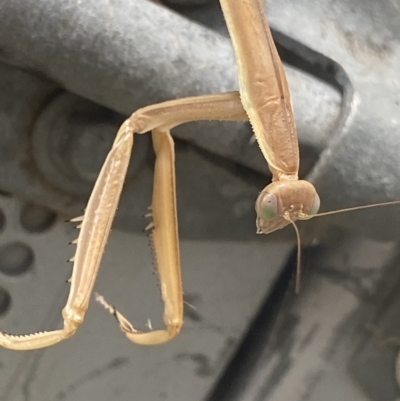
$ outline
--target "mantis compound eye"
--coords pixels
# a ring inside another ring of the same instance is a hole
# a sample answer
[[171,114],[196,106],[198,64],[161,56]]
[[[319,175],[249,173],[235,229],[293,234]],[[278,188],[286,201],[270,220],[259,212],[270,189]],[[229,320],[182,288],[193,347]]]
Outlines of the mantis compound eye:
[[258,217],[264,220],[270,220],[275,219],[278,215],[278,203],[276,195],[266,192],[262,192],[259,196],[256,203],[255,209]]
[[320,199],[317,193],[315,195],[313,204],[308,213],[309,216],[312,217],[317,214],[318,211],[320,207]]

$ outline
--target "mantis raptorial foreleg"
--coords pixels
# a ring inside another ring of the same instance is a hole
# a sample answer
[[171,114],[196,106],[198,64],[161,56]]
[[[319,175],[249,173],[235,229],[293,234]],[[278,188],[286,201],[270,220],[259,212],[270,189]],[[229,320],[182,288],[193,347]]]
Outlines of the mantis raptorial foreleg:
[[299,218],[307,218],[316,213],[319,203],[314,187],[305,181],[298,181],[298,146],[286,78],[264,15],[262,0],[220,0],[233,42],[238,66],[240,93],[234,92],[172,101],[138,110],[120,128],[91,195],[81,226],[74,263],[69,296],[62,313],[64,320],[64,329],[18,337],[0,332],[0,345],[16,349],[31,349],[49,346],[73,335],[84,318],[120,196],[133,144],[134,133],[142,133],[152,130],[157,157],[152,204],[153,208],[154,230],[152,234],[160,278],[161,290],[164,303],[164,319],[167,329],[143,333],[137,330],[118,312],[107,304],[102,297],[97,298],[116,316],[121,328],[132,341],[149,344],[167,341],[179,332],[182,322],[182,300],[176,215],[174,171],[174,153],[169,129],[182,123],[197,120],[243,120],[249,118],[261,150],[265,157],[273,174],[273,182],[262,191],[256,203],[258,233],[267,233],[280,228]]
[[178,231],[176,214],[175,167],[174,143],[168,129],[156,128],[152,130],[153,145],[156,156],[153,192],[153,201],[150,209],[153,221],[150,235],[156,249],[155,254],[162,296],[164,303],[164,312],[163,319],[167,330],[154,330],[146,332],[136,330],[124,316],[106,302],[103,297],[96,295],[96,299],[110,312],[115,316],[121,329],[130,340],[142,344],[153,344],[166,342],[178,334],[182,324],[183,304],[181,282],[180,262],[178,240]]
[[88,203],[84,216],[72,220],[79,221],[80,234],[78,239],[68,300],[62,312],[64,323],[63,329],[20,336],[0,332],[0,345],[10,349],[25,350],[46,347],[72,336],[83,321],[89,302],[104,250],[121,193],[134,141],[134,133],[145,133],[151,129],[156,157],[152,206],[154,228],[152,232],[163,301],[165,305],[164,310],[164,319],[167,329],[144,332],[135,329],[119,312],[113,310],[123,332],[134,342],[145,344],[161,343],[169,340],[179,332],[182,324],[183,303],[181,283],[176,208],[174,160],[173,140],[169,133],[170,128],[186,122],[202,119],[215,120],[245,120],[246,116],[237,92],[188,98],[163,103],[138,110],[120,127],[112,148],[102,168]]
[[166,330],[152,330],[145,332],[135,329],[132,325],[122,314],[112,307],[101,297],[97,295],[97,300],[105,306],[116,318],[121,329],[132,342],[148,345],[162,343],[170,340],[178,334],[183,323],[183,296],[182,292],[178,234],[176,210],[175,177],[175,158],[173,140],[169,132],[170,128],[186,122],[202,119],[235,120],[246,120],[246,115],[243,109],[237,92],[223,94],[203,96],[168,102],[143,109],[134,114],[131,119],[145,120],[149,119],[147,125],[138,132],[145,132],[156,124],[157,128],[152,128],[152,136],[156,159],[153,190],[152,212],[154,227],[151,234],[154,246],[164,308],[163,320],[166,326]]
[[[198,120],[250,120],[256,139],[273,175],[272,182],[262,190],[256,202],[257,224],[257,233],[269,233],[290,224],[294,224],[297,219],[307,219],[316,215],[319,207],[319,198],[313,185],[306,181],[298,179],[299,155],[297,136],[286,77],[264,14],[264,0],[220,0],[233,44],[237,61],[240,92],[201,96],[167,102],[137,110],[119,129],[115,141],[98,177],[84,216],[74,221],[82,221],[74,263],[69,296],[62,313],[64,320],[64,329],[21,336],[11,335],[0,331],[0,345],[9,348],[22,350],[40,348],[54,344],[73,335],[84,319],[124,182],[135,134],[152,131],[156,159],[152,205],[153,227],[151,234],[154,245],[164,307],[164,321],[166,329],[143,332],[134,328],[125,317],[108,304],[101,295],[96,297],[117,319],[122,330],[131,341],[143,344],[154,344],[168,341],[178,333],[183,321],[183,309],[176,211],[174,156],[173,142],[168,130],[182,123]],[[297,289],[300,281],[297,274]]]

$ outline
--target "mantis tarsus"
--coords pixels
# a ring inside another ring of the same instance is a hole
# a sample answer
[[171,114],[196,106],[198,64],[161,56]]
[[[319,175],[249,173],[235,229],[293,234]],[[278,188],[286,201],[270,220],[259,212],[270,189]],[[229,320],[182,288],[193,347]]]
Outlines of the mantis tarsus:
[[305,180],[298,180],[299,156],[297,136],[286,77],[264,14],[264,0],[220,0],[236,55],[240,91],[193,97],[161,103],[138,110],[121,126],[111,149],[102,168],[88,203],[84,216],[71,220],[79,223],[80,234],[78,239],[68,300],[62,312],[64,324],[62,329],[19,336],[0,332],[0,346],[18,350],[38,349],[52,345],[73,335],[79,325],[83,322],[122,189],[134,141],[134,135],[151,131],[156,158],[152,204],[150,212],[153,218],[150,233],[154,246],[164,308],[163,319],[167,329],[143,332],[135,329],[126,318],[113,308],[100,296],[95,296],[116,318],[122,330],[131,341],[142,344],[154,344],[166,342],[178,334],[183,323],[183,300],[181,282],[175,191],[174,147],[170,129],[183,123],[198,120],[250,120],[256,139],[273,175],[272,182],[260,194],[256,202],[257,222],[257,233],[268,233],[294,223],[298,219],[307,219],[313,217],[319,209],[319,198],[313,185]]

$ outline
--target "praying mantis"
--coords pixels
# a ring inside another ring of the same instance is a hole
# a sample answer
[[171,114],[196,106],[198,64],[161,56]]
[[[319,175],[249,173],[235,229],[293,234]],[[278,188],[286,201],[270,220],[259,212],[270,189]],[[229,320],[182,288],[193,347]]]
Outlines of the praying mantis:
[[175,185],[174,146],[170,130],[180,124],[198,120],[209,120],[250,121],[260,148],[272,173],[272,181],[259,195],[255,204],[257,216],[257,232],[267,234],[291,224],[296,228],[294,222],[299,219],[309,219],[317,214],[321,202],[312,183],[298,179],[299,161],[298,143],[289,90],[285,74],[265,17],[263,0],[220,0],[234,49],[238,68],[239,91],[185,98],[146,107],[137,111],[122,124],[97,179],[83,216],[72,219],[80,229],[79,237],[74,241],[77,246],[75,255],[69,295],[62,314],[64,320],[62,329],[25,335],[16,335],[0,332],[0,346],[17,350],[26,350],[42,348],[55,344],[73,335],[84,319],[121,193],[134,142],[134,135],[151,131],[154,150],[156,155],[152,203],[149,213],[154,220],[148,228],[154,247],[164,309],[163,318],[166,329],[144,331],[138,330],[119,312],[108,304],[99,294],[95,298],[115,316],[122,331],[133,342],[147,345],[167,342],[178,334],[183,324],[183,305]]

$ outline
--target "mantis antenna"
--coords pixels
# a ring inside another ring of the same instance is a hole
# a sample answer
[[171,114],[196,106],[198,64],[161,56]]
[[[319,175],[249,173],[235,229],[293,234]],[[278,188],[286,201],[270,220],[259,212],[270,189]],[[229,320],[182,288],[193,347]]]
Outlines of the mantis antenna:
[[[296,268],[295,291],[296,295],[300,292],[301,282],[301,238],[299,230],[294,220],[290,218],[289,214],[284,214],[283,217],[292,224],[296,234],[297,249]],[[400,200],[394,200],[396,201],[391,201],[374,204],[351,207],[337,210],[319,213],[308,217],[307,219],[342,213],[372,208],[377,207],[400,204]]]

